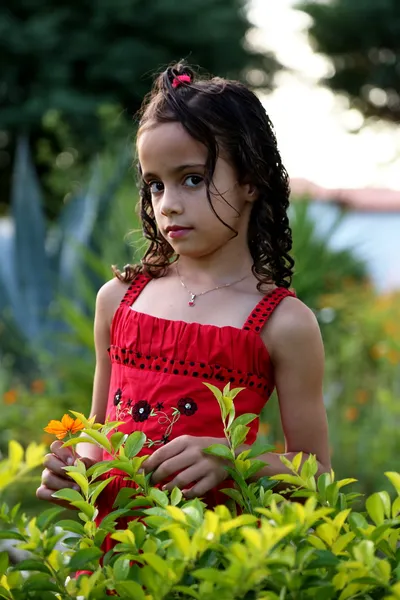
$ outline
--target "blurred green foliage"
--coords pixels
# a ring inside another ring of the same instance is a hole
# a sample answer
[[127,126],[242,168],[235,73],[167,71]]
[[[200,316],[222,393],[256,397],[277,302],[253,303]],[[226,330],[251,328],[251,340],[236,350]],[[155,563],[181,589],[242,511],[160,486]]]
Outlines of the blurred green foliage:
[[[0,54],[2,58],[2,82],[0,93],[0,198],[7,199],[16,134],[28,134],[41,177],[47,178],[46,185],[51,186],[51,165],[56,160],[60,169],[69,171],[71,164],[86,166],[95,153],[109,145],[109,132],[103,128],[102,111],[104,106],[116,108],[121,117],[119,123],[125,127],[124,138],[129,136],[130,123],[152,83],[153,75],[170,63],[185,58],[211,73],[256,82],[265,89],[271,88],[278,63],[272,55],[253,48],[247,38],[253,27],[247,17],[247,0],[193,0],[186,2],[171,0],[90,0],[83,2],[60,0],[14,0],[0,6]],[[69,191],[47,187],[46,212],[50,217],[58,213],[61,199]],[[60,144],[60,137],[69,139],[68,145]],[[54,116],[59,122],[56,129],[53,125]]]
[[328,86],[334,91],[344,93],[349,97],[352,107],[360,110],[367,117],[373,117],[396,123],[400,123],[400,77],[399,70],[400,4],[398,0],[333,0],[329,2],[308,1],[299,3],[298,7],[313,19],[309,29],[310,41],[317,52],[324,54],[331,60],[335,72],[323,79],[322,83]]

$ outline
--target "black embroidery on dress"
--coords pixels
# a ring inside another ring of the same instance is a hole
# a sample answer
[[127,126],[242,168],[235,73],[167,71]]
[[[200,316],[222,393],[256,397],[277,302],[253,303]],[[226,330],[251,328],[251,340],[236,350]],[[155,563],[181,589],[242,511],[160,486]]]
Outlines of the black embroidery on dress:
[[145,400],[141,400],[136,403],[133,407],[131,413],[133,418],[135,422],[142,422],[148,419],[150,415],[151,411],[151,407],[149,403]]
[[183,398],[179,400],[178,405],[178,409],[180,413],[185,415],[188,416],[192,416],[196,412],[198,408],[196,403],[190,398]]
[[118,389],[115,393],[113,401],[114,405],[115,406],[116,406],[121,402],[122,396],[122,391],[119,387]]
[[159,411],[163,410],[164,409],[164,405],[163,402],[158,402],[156,405],[156,409]]
[[167,444],[169,440],[169,436],[170,435],[167,434],[163,435],[161,439],[161,443],[165,445],[166,444]]

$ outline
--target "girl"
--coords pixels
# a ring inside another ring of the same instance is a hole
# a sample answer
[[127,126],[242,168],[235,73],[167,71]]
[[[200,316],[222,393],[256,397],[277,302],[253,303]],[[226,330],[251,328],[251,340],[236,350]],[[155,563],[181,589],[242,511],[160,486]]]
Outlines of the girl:
[[[227,474],[220,460],[202,452],[213,443],[225,443],[218,403],[203,382],[208,381],[221,388],[227,383],[245,389],[235,398],[236,415],[248,412],[259,414],[276,386],[288,458],[302,451],[305,458],[311,453],[317,456],[319,473],[330,470],[327,425],[322,393],[323,350],[319,329],[314,314],[289,291],[294,261],[289,256],[292,241],[287,215],[289,193],[288,176],[282,164],[271,122],[258,98],[242,84],[218,78],[196,80],[192,69],[180,63],[160,75],[143,107],[137,138],[137,148],[140,177],[140,216],[148,247],[139,266],[129,266],[101,288],[97,298],[94,330],[97,360],[91,413],[102,423],[107,418],[124,421],[121,432],[144,431],[147,437],[145,471],[153,472],[152,483],[168,489],[179,486],[187,498],[203,497],[210,507],[225,500],[218,488],[227,486]],[[55,442],[46,458],[38,498],[52,501],[53,491],[73,485],[62,467],[73,462],[71,448],[61,448],[61,442]],[[116,477],[99,500],[99,521],[110,511],[125,474],[115,470]],[[278,454],[270,453],[260,457],[267,463],[257,477],[286,472]],[[79,447],[88,465],[102,459],[92,446]],[[251,444],[256,437],[258,424],[254,421],[248,439]]]

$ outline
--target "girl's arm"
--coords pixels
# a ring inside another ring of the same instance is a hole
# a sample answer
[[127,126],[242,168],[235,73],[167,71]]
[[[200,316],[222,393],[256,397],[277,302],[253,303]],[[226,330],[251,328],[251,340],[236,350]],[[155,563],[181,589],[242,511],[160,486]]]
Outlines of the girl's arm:
[[[269,351],[274,367],[275,380],[286,447],[284,455],[291,460],[298,452],[303,452],[303,461],[311,454],[316,456],[319,468],[317,475],[331,470],[327,420],[323,397],[324,351],[318,323],[312,311],[296,298],[286,298],[273,314],[268,325],[262,333],[262,337]],[[289,472],[280,459],[280,454],[268,453],[258,458],[269,464],[256,474],[256,478]]]
[[[110,329],[113,316],[126,291],[126,285],[115,279],[108,282],[101,288],[97,295],[94,328],[94,332],[96,359],[96,364],[92,400],[91,416],[96,415],[97,422],[104,422],[106,414],[111,371],[111,366],[107,350],[110,344]],[[51,446],[51,453],[47,454],[44,460],[44,467],[41,484],[36,493],[38,498],[59,504],[69,506],[64,502],[55,500],[51,495],[56,491],[63,488],[76,486],[64,469],[65,465],[73,464],[75,457],[70,447],[62,448],[62,441],[56,441]],[[101,460],[101,450],[94,445],[82,443],[77,445],[77,452],[84,460],[88,466],[94,462]]]
[[[111,373],[111,365],[108,353],[108,349],[110,345],[110,335],[111,323],[114,312],[114,290],[115,288],[114,279],[105,284],[99,291],[97,295],[94,324],[94,338],[96,361],[93,386],[92,401],[90,413],[89,417],[96,416],[96,422],[105,423],[107,405]],[[82,443],[77,446],[77,451],[79,455],[86,457],[96,462],[100,461],[102,457],[102,450],[95,445]]]

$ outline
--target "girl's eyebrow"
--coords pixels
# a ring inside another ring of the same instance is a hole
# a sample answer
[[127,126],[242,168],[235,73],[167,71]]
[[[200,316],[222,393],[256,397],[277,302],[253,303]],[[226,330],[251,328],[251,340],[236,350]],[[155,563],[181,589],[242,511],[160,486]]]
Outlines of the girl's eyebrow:
[[[180,165],[171,169],[170,172],[172,174],[178,174],[183,171],[190,168],[200,168],[204,169],[206,165],[203,163],[193,163],[188,164]],[[148,179],[152,177],[157,178],[156,174],[147,172],[142,175],[143,179]]]

